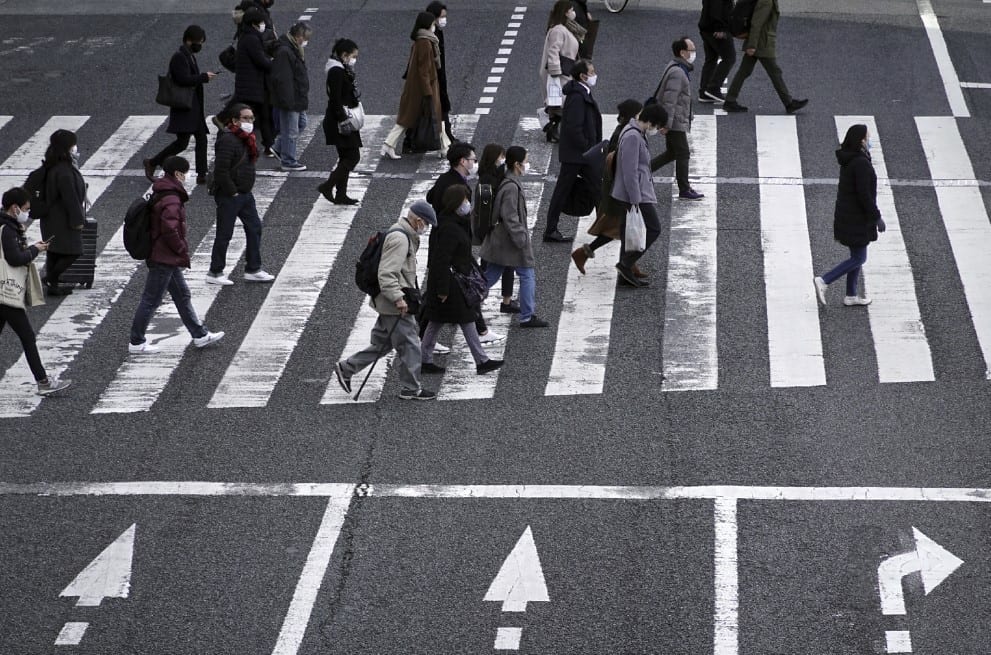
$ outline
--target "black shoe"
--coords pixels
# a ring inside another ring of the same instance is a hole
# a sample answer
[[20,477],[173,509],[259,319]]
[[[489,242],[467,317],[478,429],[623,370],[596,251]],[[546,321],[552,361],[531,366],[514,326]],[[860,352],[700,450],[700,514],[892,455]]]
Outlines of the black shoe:
[[619,274],[620,282],[625,284],[627,286],[638,288],[649,286],[649,282],[643,279],[637,278],[637,277],[632,269],[622,264],[617,263],[616,268]]
[[318,190],[325,199],[332,203],[336,202],[335,200],[333,192],[333,186],[329,182],[325,182],[317,186]]
[[431,363],[421,363],[421,372],[427,374],[441,374],[445,372],[447,368]]
[[725,101],[723,105],[723,109],[728,112],[733,113],[737,113],[748,112],[748,107],[741,105],[735,101]]
[[519,304],[515,302],[511,301],[510,303],[500,303],[500,312],[503,313],[515,314],[521,311]]
[[351,206],[359,204],[359,200],[351,198],[344,194],[338,194],[331,200],[334,204],[345,205]]
[[52,296],[65,296],[69,295],[73,293],[73,289],[70,287],[49,284],[47,287],[47,295]]
[[521,321],[519,324],[521,328],[542,328],[549,327],[549,323],[547,321],[540,319],[534,315],[527,321]]
[[337,362],[334,367],[335,375],[339,384],[344,391],[349,394],[351,393],[351,377],[346,375],[343,371],[340,362]]
[[707,96],[704,92],[700,90],[698,96],[698,102],[706,104],[710,104],[714,103],[714,99]]
[[481,375],[498,369],[503,366],[504,362],[503,360],[498,360],[490,359],[476,366],[477,374]]
[[552,232],[544,234],[543,239],[544,242],[559,243],[569,243],[573,241],[574,237],[566,237],[557,230],[552,231]]
[[794,99],[785,106],[787,114],[793,114],[805,107],[809,101],[808,99]]
[[199,185],[204,185],[207,183],[207,179],[206,175],[198,175],[196,178],[196,184]]
[[398,397],[403,400],[432,400],[436,399],[437,395],[436,393],[424,389],[416,390],[410,390],[402,389]]

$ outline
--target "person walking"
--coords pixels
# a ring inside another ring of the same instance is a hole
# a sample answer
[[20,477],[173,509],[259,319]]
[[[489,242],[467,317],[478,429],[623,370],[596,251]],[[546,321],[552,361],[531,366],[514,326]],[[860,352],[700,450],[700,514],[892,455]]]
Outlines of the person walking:
[[485,277],[490,289],[500,279],[505,269],[514,269],[520,280],[520,305],[519,324],[521,328],[539,328],[548,327],[550,323],[536,316],[536,288],[535,261],[527,219],[527,209],[524,191],[519,180],[529,170],[528,153],[523,147],[511,146],[506,152],[506,176],[495,195],[493,203],[493,213],[498,222],[487,234],[481,246],[480,255],[486,262]]
[[338,155],[338,161],[327,180],[318,186],[320,193],[330,202],[343,205],[356,205],[360,201],[347,196],[347,188],[350,175],[360,161],[360,149],[363,144],[359,131],[341,132],[339,124],[348,118],[347,110],[359,108],[360,94],[356,82],[355,69],[358,53],[358,45],[350,39],[342,38],[334,43],[332,54],[326,65],[326,80],[327,108],[323,123],[323,128],[327,145],[335,145]]
[[782,72],[777,62],[776,53],[777,28],[780,14],[778,0],[756,0],[749,31],[742,46],[744,55],[727,92],[723,108],[728,112],[745,112],[749,109],[737,101],[744,82],[752,73],[758,61],[764,68],[787,113],[792,115],[808,104],[808,99],[799,99],[793,98],[783,78]]
[[855,124],[849,128],[835,156],[841,168],[834,211],[834,239],[849,249],[850,257],[823,275],[814,277],[814,285],[818,300],[825,307],[827,303],[826,294],[828,285],[846,275],[846,293],[842,303],[846,306],[863,306],[871,304],[870,298],[858,296],[858,282],[863,265],[866,261],[868,244],[878,239],[878,233],[883,233],[886,227],[877,204],[877,177],[870,156],[871,141],[867,126],[863,124]]
[[468,304],[454,276],[454,270],[463,275],[469,275],[476,265],[472,256],[470,236],[463,226],[470,212],[470,190],[464,185],[452,185],[444,193],[442,200],[442,211],[438,217],[437,227],[431,232],[428,262],[428,274],[423,313],[426,326],[422,339],[422,372],[427,373],[442,373],[446,369],[433,363],[434,346],[441,327],[451,323],[459,325],[476,365],[476,372],[481,375],[497,369],[503,365],[503,361],[490,359],[484,350],[474,323],[478,308]]
[[206,39],[205,29],[197,25],[190,25],[185,30],[182,43],[177,52],[173,54],[169,64],[169,75],[177,86],[194,88],[193,102],[189,110],[170,108],[166,133],[177,135],[175,141],[154,156],[143,160],[144,172],[149,181],[154,181],[155,171],[168,157],[182,153],[187,149],[191,137],[195,137],[196,184],[205,184],[208,167],[207,159],[208,135],[205,118],[203,85],[213,80],[217,74],[209,71],[201,73],[195,55],[201,51]]
[[[614,180],[615,162],[615,153],[620,135],[632,118],[636,118],[643,108],[642,104],[634,99],[627,99],[617,105],[617,125],[607,144],[605,163],[603,168],[602,189],[596,219],[588,229],[588,233],[596,238],[593,241],[582,245],[572,252],[572,259],[581,274],[586,274],[585,267],[587,260],[594,258],[596,250],[614,240],[622,238],[619,231],[622,216],[626,211],[610,196]],[[632,270],[638,279],[647,277],[635,263]]]
[[702,8],[698,26],[703,43],[705,60],[699,81],[699,102],[723,104],[725,99],[721,91],[721,86],[726,79],[736,60],[733,35],[730,31],[729,17],[734,4],[733,0],[702,0]]
[[129,354],[148,354],[158,352],[161,348],[146,341],[145,333],[153,315],[162,302],[166,291],[170,294],[182,321],[197,348],[203,348],[223,338],[224,332],[210,332],[198,317],[192,304],[191,295],[181,269],[190,267],[190,257],[187,236],[187,218],[185,205],[189,199],[184,184],[190,168],[188,160],[179,156],[171,156],[162,163],[164,176],[156,180],[152,187],[152,205],[150,219],[150,232],[152,240],[152,250],[146,262],[148,271],[142,296],[134,315],[130,332]]
[[559,150],[560,171],[550,201],[543,238],[544,242],[568,243],[575,237],[562,235],[558,228],[559,219],[563,208],[585,166],[584,154],[596,144],[602,141],[602,116],[592,92],[598,78],[593,64],[586,60],[578,60],[572,68],[571,79],[563,88],[565,98],[561,124]]
[[[251,10],[256,10],[261,14],[266,28],[262,32],[262,40],[266,53],[273,53],[278,37],[275,24],[270,12],[275,0],[244,0],[235,8],[235,20],[238,25],[234,39],[239,38],[245,31],[249,31],[255,28],[243,20],[244,14]],[[240,12],[241,20],[236,18],[238,12]]]
[[[14,187],[5,192],[0,200],[0,255],[8,269],[26,269],[37,256],[48,248],[48,243],[41,241],[29,246],[26,239],[25,226],[30,219],[30,194],[22,187]],[[0,334],[8,323],[20,340],[25,357],[36,382],[38,395],[46,396],[67,388],[71,385],[71,381],[48,376],[41,360],[36,343],[36,337],[25,309],[26,284],[18,288],[10,284],[4,284],[0,289]]]
[[448,90],[448,83],[444,29],[446,28],[448,21],[448,10],[445,3],[435,0],[427,5],[426,11],[436,16],[436,27],[435,34],[438,40],[440,59],[440,67],[438,71],[438,81],[440,93],[441,110],[446,134],[451,143],[458,142],[453,133],[450,117],[450,112],[452,107]]
[[272,282],[275,278],[261,268],[261,247],[262,225],[252,191],[255,182],[258,148],[253,128],[255,117],[250,106],[238,103],[229,107],[227,129],[218,135],[215,146],[214,181],[212,190],[217,208],[216,219],[216,232],[209,271],[205,278],[206,283],[227,286],[234,284],[224,273],[228,245],[233,235],[236,220],[240,217],[246,237],[246,261],[244,279],[250,282]]
[[406,130],[415,126],[420,116],[429,111],[436,121],[435,129],[440,142],[440,156],[444,156],[451,142],[443,127],[444,122],[440,99],[440,89],[439,72],[441,64],[439,40],[435,33],[437,17],[431,12],[420,12],[417,17],[410,37],[413,42],[407,66],[405,79],[395,126],[391,130],[381,148],[381,156],[393,159],[400,159],[401,155],[396,152]]
[[429,228],[437,226],[437,218],[432,207],[423,200],[414,202],[407,213],[390,228],[383,242],[377,277],[382,292],[370,299],[369,304],[379,314],[371,333],[370,346],[336,363],[334,369],[337,382],[346,393],[351,394],[353,376],[392,350],[396,349],[401,388],[399,398],[405,400],[434,400],[437,393],[421,388],[421,345],[415,317],[410,313],[404,289],[418,289],[416,256],[421,237]]
[[76,134],[68,130],[58,129],[50,136],[50,144],[45,154],[43,165],[45,169],[45,196],[48,207],[47,215],[41,217],[41,228],[43,239],[49,243],[46,253],[45,276],[43,281],[49,296],[61,296],[71,294],[72,288],[59,286],[60,277],[83,252],[82,232],[86,222],[86,184],[79,169],[79,153]]
[[664,131],[667,149],[652,160],[650,164],[652,173],[674,160],[676,167],[676,179],[679,191],[679,198],[685,200],[700,200],[705,196],[691,188],[688,177],[689,169],[690,151],[687,135],[691,128],[693,113],[690,75],[696,55],[695,45],[690,39],[684,37],[673,42],[672,47],[674,58],[668,65],[662,77],[656,99],[668,114],[668,122]]
[[575,24],[576,12],[570,0],[556,0],[550,13],[538,72],[544,101],[544,111],[548,118],[548,122],[543,128],[548,142],[557,143],[559,138],[559,128],[564,100],[563,87],[570,77],[571,69],[578,57],[579,41],[568,25]]
[[269,100],[269,75],[272,70],[272,63],[266,52],[262,36],[267,27],[264,16],[256,7],[246,11],[242,20],[242,29],[238,40],[233,101],[248,105],[254,113],[256,126],[267,157],[276,157],[272,147],[274,143],[274,128],[272,122],[272,110]]
[[[636,118],[631,120],[621,133],[615,157],[615,177],[611,194],[622,208],[620,234],[624,235],[619,261],[616,266],[621,282],[633,287],[645,287],[649,285],[649,281],[634,274],[633,267],[660,234],[661,228],[660,221],[656,208],[656,195],[653,186],[647,137],[655,134],[668,123],[667,112],[658,104],[652,104],[644,108]],[[625,236],[627,212],[635,205],[639,208],[646,228],[646,247],[641,251],[627,249]]]
[[297,148],[300,132],[306,128],[309,91],[309,78],[305,58],[305,48],[313,32],[308,22],[300,21],[292,26],[288,33],[279,37],[272,62],[271,83],[271,93],[272,103],[278,114],[278,133],[276,150],[280,158],[282,171],[302,171],[307,169],[298,159]]
[[[493,196],[493,219],[494,217],[494,197],[499,187],[506,175],[506,149],[500,144],[491,143],[484,146],[478,165],[478,178],[473,196],[472,229],[472,241],[474,245],[481,245],[482,240],[478,236],[475,223],[479,218],[480,204],[480,187],[488,184]],[[502,275],[500,312],[513,314],[520,312],[520,305],[512,300],[514,288],[514,267],[504,266]],[[487,262],[483,257],[480,262],[483,270],[487,268]]]

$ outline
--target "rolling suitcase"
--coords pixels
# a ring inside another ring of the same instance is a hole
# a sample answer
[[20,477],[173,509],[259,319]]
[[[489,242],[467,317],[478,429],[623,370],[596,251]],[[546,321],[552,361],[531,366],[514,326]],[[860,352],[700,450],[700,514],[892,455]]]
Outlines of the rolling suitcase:
[[83,253],[75,261],[70,268],[60,275],[59,283],[67,286],[81,285],[88,289],[92,288],[95,274],[95,268],[97,237],[97,220],[88,216],[82,233],[83,247]]

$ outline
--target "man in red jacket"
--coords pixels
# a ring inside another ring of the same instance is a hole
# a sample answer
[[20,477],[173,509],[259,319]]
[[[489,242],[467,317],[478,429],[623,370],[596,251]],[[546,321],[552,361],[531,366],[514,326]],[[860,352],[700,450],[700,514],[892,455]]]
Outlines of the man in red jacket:
[[145,332],[154,313],[168,290],[185,326],[192,336],[194,345],[201,348],[220,340],[225,332],[211,333],[200,321],[191,302],[191,295],[181,269],[190,267],[185,204],[190,197],[183,186],[190,168],[188,160],[179,156],[170,156],[162,164],[165,175],[154,182],[150,227],[152,239],[152,250],[147,262],[148,272],[143,293],[132,323],[130,338],[129,352],[137,354],[158,352],[161,348],[146,341]]

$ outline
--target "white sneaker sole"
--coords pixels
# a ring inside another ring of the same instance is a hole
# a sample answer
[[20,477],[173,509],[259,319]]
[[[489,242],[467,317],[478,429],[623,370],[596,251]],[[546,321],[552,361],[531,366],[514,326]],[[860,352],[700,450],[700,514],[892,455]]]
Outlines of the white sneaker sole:
[[228,278],[221,278],[210,276],[205,276],[205,283],[220,286],[230,286],[234,284],[234,282]]

